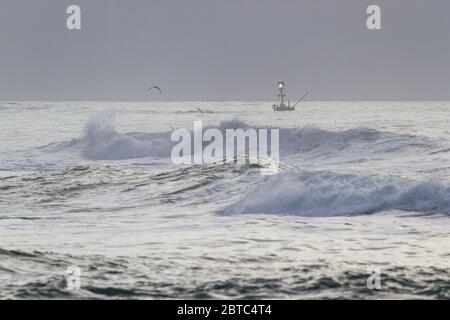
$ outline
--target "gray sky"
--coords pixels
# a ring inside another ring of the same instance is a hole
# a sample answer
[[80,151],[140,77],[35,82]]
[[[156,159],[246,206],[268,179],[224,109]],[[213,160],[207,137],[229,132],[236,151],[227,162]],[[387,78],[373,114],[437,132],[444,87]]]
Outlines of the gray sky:
[[[450,0],[167,0],[2,0],[0,6],[0,100],[150,100],[159,98],[165,100],[270,100],[274,98],[276,81],[285,80],[288,85],[288,94],[293,100],[308,90],[312,91],[310,100],[441,100],[450,98]],[[66,7],[71,4],[79,4],[82,10],[82,31],[70,31],[66,29]],[[381,5],[383,31],[369,31],[366,27],[366,9],[369,4]],[[149,94],[146,90],[152,84],[161,85],[164,95]]]

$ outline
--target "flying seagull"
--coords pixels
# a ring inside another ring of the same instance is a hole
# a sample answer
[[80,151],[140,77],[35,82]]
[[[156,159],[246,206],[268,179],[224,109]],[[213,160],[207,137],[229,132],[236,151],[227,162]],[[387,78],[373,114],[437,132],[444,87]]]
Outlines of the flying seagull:
[[159,91],[159,93],[162,93],[162,91],[160,87],[156,86],[153,86],[149,88],[148,91],[150,91],[154,89]]

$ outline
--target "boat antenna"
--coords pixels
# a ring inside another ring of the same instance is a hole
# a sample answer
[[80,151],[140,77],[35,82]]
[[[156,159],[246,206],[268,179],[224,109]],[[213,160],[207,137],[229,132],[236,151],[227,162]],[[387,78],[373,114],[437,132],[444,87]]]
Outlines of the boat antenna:
[[299,103],[305,99],[307,95],[308,96],[310,92],[311,91],[306,92],[294,105],[294,107]]

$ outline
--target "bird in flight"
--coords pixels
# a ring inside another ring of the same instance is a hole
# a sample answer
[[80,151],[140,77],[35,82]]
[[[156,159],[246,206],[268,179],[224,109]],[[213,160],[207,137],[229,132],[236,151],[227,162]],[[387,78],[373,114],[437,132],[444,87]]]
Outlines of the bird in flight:
[[158,93],[162,93],[162,91],[160,87],[156,86],[153,86],[149,88],[148,91],[152,91],[154,89],[158,91],[160,92]]

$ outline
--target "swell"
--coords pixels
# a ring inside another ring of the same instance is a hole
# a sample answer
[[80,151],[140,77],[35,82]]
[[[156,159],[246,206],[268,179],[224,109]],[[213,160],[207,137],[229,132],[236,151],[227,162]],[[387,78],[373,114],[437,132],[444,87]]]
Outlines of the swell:
[[[263,163],[255,165],[226,164],[222,165],[166,167],[155,170],[141,169],[129,169],[118,166],[84,166],[72,167],[62,170],[55,170],[12,175],[0,179],[0,219],[37,219],[48,216],[54,210],[67,213],[84,212],[105,212],[145,208],[168,204],[172,206],[177,204],[185,205],[227,201],[230,195],[239,191],[247,184],[260,177],[259,171],[267,165]],[[117,200],[102,203],[97,199],[101,199],[107,195]],[[36,216],[40,208],[45,210],[44,216]]]
[[[280,154],[281,158],[296,155],[301,155],[312,158],[344,157],[355,154],[368,157],[382,153],[394,153],[414,151],[428,153],[434,152],[437,144],[429,138],[407,134],[384,132],[368,128],[356,128],[340,131],[329,131],[314,127],[304,127],[300,128],[280,128]],[[82,154],[85,158],[93,160],[120,160],[145,157],[168,158],[176,142],[171,141],[171,132],[148,133],[138,132],[118,133],[109,117],[95,117],[86,124],[85,132],[82,137],[63,144],[53,145],[52,149],[57,151],[61,148],[81,147]],[[222,121],[217,127],[223,134],[228,129],[249,129],[250,125],[237,119]],[[204,127],[204,130],[214,127],[210,125]],[[253,127],[258,130],[262,127]]]
[[[411,166],[425,161],[429,161],[438,153],[448,149],[448,143],[431,139],[425,136],[387,132],[368,128],[355,128],[339,131],[330,131],[315,127],[302,127],[298,128],[279,128],[279,134],[280,160],[291,165],[308,165],[314,167],[331,164],[358,164],[370,161],[390,161],[395,158],[398,164],[408,162]],[[53,143],[40,147],[0,153],[0,170],[58,170],[79,165],[92,165],[92,161],[120,161],[137,159],[129,165],[147,164],[145,165],[172,164],[170,158],[172,150],[178,142],[171,141],[172,132],[131,132],[121,133],[114,126],[111,118],[98,116],[88,122],[81,137]],[[237,119],[223,121],[214,127],[224,134],[227,129],[247,129],[252,127],[248,124]],[[241,156],[246,150],[234,150],[235,156]],[[205,125],[203,129],[213,128],[213,125]],[[209,142],[203,142],[203,149],[207,146]],[[225,142],[224,148],[231,145]],[[262,127],[253,127],[258,130]]]

